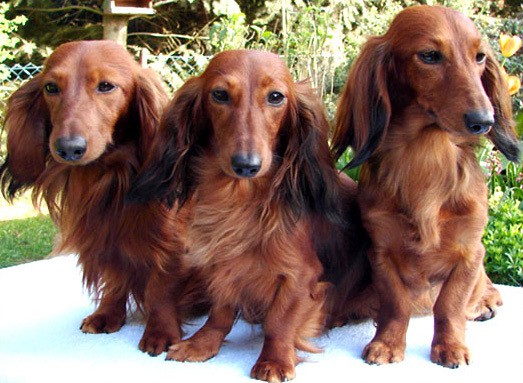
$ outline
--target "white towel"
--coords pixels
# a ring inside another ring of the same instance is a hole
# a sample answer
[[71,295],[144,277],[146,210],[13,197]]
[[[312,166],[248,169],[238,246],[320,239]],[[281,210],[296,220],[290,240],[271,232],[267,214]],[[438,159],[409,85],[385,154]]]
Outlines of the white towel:
[[[217,356],[204,363],[183,363],[164,360],[165,353],[157,357],[151,357],[139,351],[137,346],[145,326],[136,314],[119,332],[111,334],[83,334],[79,329],[82,319],[94,310],[91,300],[82,287],[80,270],[75,256],[64,256],[0,270],[0,383],[29,382],[71,383],[140,382],[252,382],[248,375],[261,349],[263,335],[259,326],[252,326],[242,321],[237,322]],[[360,357],[361,351],[374,334],[375,327],[371,321],[335,329],[313,341],[325,351],[319,354],[300,353],[306,360],[297,366],[295,382],[345,382],[349,383],[386,382],[492,383],[500,380],[510,382],[523,382],[523,288],[498,286],[505,302],[494,319],[486,322],[469,322],[467,326],[467,344],[472,354],[472,364],[452,370],[431,363],[429,359],[430,345],[433,333],[433,322],[431,317],[411,319],[407,337],[407,348],[404,362],[381,366],[366,365]],[[184,328],[190,336],[204,323],[205,318],[200,318]]]

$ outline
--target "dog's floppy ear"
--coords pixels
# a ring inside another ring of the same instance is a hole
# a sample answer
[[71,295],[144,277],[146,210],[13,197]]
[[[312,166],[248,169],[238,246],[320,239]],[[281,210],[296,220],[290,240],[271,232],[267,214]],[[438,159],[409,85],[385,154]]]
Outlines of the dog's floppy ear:
[[139,142],[141,159],[143,160],[150,149],[157,131],[164,108],[168,102],[168,98],[160,80],[155,72],[149,69],[141,69],[137,76],[135,94],[135,104],[139,126],[138,138]]
[[520,151],[512,117],[512,101],[508,89],[504,75],[500,66],[496,60],[490,48],[487,52],[486,68],[482,78],[482,82],[485,90],[494,108],[495,114],[495,123],[490,131],[487,135],[492,141],[497,149],[501,151],[509,161],[519,162]]
[[166,108],[161,120],[159,131],[155,138],[144,165],[134,181],[127,196],[127,201],[145,202],[153,200],[165,200],[171,207],[176,200],[181,207],[194,191],[195,178],[191,161],[200,148],[201,138],[206,136],[201,132],[204,125],[204,119],[202,109],[201,83],[199,78],[195,77],[187,81],[176,93],[173,99]]
[[334,162],[329,151],[328,142],[329,127],[321,101],[313,92],[307,82],[299,82],[294,85],[294,95],[289,100],[289,115],[280,133],[280,152],[282,156],[282,163],[275,177],[274,192],[290,206],[295,215],[308,211],[326,213],[333,221],[340,221],[338,217],[339,211],[336,204],[338,196],[332,195],[338,189],[332,186],[337,180],[337,173],[334,168]]
[[381,37],[373,37],[363,46],[361,54],[351,68],[348,79],[338,102],[335,128],[332,143],[332,148],[335,158],[339,158],[349,145],[357,153],[348,165],[349,168],[358,166],[367,160],[373,153],[380,143],[389,125],[391,114],[391,103],[388,88],[388,80],[392,57],[388,44]]
[[0,168],[0,181],[2,193],[6,199],[10,200],[14,198],[18,192],[32,185],[45,169],[48,150],[48,132],[50,123],[48,109],[42,94],[41,75],[37,75],[14,92],[7,102],[5,125],[7,132],[7,156]]

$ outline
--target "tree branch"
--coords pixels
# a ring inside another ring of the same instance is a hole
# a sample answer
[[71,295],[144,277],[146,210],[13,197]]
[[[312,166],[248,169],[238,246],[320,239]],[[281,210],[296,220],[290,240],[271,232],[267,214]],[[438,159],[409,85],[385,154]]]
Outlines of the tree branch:
[[49,13],[56,12],[64,12],[72,10],[78,10],[91,12],[98,15],[103,16],[103,11],[99,9],[83,6],[66,6],[68,7],[54,8],[43,8],[21,7],[17,7],[14,9],[22,11],[27,11],[32,12],[30,11],[39,12],[45,12]]
[[148,36],[155,37],[168,38],[170,37],[183,39],[192,40],[198,39],[202,40],[206,40],[210,39],[207,37],[191,36],[187,35],[173,34],[166,34],[147,32],[132,32],[127,34],[129,35],[127,36]]
[[171,3],[175,3],[179,1],[175,0],[165,0],[163,1],[157,1],[157,2],[153,4],[154,9],[155,8],[170,4]]

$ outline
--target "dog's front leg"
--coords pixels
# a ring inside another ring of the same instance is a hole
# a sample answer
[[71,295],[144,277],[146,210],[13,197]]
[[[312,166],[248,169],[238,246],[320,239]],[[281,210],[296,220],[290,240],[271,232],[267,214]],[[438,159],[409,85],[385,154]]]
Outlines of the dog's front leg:
[[147,353],[152,356],[156,356],[167,350],[169,346],[178,342],[181,340],[181,324],[177,308],[177,304],[183,289],[182,283],[174,276],[168,273],[164,273],[158,270],[153,270],[147,283],[145,294],[145,308],[147,319],[145,330],[143,335],[139,343],[139,350]]
[[[263,324],[264,334],[264,342],[262,350],[256,362],[251,371],[252,378],[269,382],[281,382],[293,379],[295,375],[295,367],[298,361],[295,347],[305,345],[304,349],[311,351],[319,351],[312,346],[308,345],[305,338],[318,335],[323,328],[324,322],[323,309],[324,305],[325,289],[324,283],[317,283],[315,279],[308,284],[306,276],[300,282],[300,287],[293,282],[283,280],[269,309]],[[311,289],[307,289],[308,285]]]
[[169,349],[166,359],[179,361],[202,362],[214,357],[218,352],[222,344],[225,337],[230,331],[236,317],[236,311],[234,307],[230,306],[213,306],[210,311],[209,317],[203,327],[199,330],[190,338],[179,343],[172,345]]
[[435,330],[431,350],[431,360],[435,363],[451,368],[455,368],[463,364],[470,364],[470,353],[464,342],[467,316],[467,305],[474,288],[474,284],[478,277],[478,273],[482,272],[481,266],[485,251],[481,242],[474,250],[462,252],[461,258],[444,283],[434,307]]
[[374,278],[379,297],[380,305],[378,313],[376,334],[372,340],[364,349],[362,356],[365,361],[370,364],[385,364],[402,361],[403,360],[406,346],[406,334],[411,313],[411,295],[408,288],[401,279],[392,259],[392,250],[373,250],[368,253],[373,269]]
[[97,334],[102,333],[112,333],[117,331],[124,325],[126,317],[127,303],[129,296],[129,291],[115,284],[119,283],[111,278],[102,278],[104,282],[102,293],[102,297],[99,305],[95,312],[83,319],[80,329],[85,333]]

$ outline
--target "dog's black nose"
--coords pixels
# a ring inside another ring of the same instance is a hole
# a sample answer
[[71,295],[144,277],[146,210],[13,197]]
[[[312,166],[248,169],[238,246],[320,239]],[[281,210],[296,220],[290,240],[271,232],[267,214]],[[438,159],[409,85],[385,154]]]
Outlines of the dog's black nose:
[[238,153],[233,155],[231,159],[231,163],[233,171],[240,177],[244,178],[248,178],[253,177],[258,173],[261,167],[262,162],[260,156],[254,153]]
[[487,133],[495,122],[493,113],[488,111],[472,111],[465,114],[464,118],[466,126],[469,132],[473,134],[482,134]]
[[86,141],[83,137],[79,136],[74,136],[70,138],[58,138],[55,142],[54,146],[55,150],[59,157],[60,157],[66,161],[75,162],[81,159],[86,151],[87,147]]

